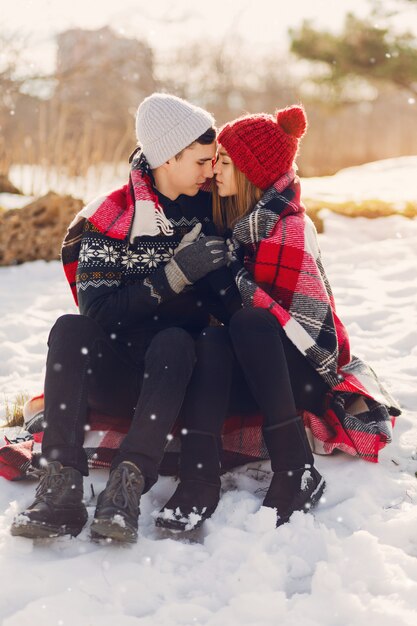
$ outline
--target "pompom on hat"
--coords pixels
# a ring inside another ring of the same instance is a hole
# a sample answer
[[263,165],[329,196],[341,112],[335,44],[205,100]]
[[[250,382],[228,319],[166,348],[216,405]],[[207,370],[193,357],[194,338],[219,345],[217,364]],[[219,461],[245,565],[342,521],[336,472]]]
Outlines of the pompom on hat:
[[256,186],[263,190],[271,186],[285,173],[291,168],[298,151],[299,142],[307,130],[307,119],[303,106],[294,105],[277,111],[274,116],[266,114],[246,115],[224,125],[220,130],[217,141],[223,146],[238,169]]

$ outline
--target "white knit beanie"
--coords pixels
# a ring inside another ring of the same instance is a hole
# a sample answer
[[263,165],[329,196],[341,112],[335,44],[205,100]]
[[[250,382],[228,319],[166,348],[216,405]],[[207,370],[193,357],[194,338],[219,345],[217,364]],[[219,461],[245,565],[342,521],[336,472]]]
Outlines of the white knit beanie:
[[173,95],[161,93],[155,93],[144,99],[138,108],[136,118],[136,136],[151,169],[157,168],[196,140],[210,128],[214,126],[215,121],[212,115],[201,108]]

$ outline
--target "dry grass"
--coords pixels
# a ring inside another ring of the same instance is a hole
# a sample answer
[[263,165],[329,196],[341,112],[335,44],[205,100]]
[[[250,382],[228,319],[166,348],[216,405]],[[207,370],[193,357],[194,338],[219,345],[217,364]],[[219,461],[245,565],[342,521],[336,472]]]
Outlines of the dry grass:
[[16,395],[14,399],[11,401],[5,397],[5,422],[1,425],[4,427],[14,427],[23,426],[24,422],[23,417],[23,407],[26,401],[30,398],[29,394],[24,392]]
[[375,199],[369,199],[359,202],[352,201],[340,202],[330,202],[326,200],[315,199],[313,200],[306,200],[305,204],[309,213],[315,214],[320,210],[325,208],[335,213],[349,217],[365,217],[371,219],[396,215],[400,215],[409,218],[413,218],[417,216],[417,203],[409,201],[404,204],[403,208],[398,208],[397,204]]
[[396,215],[400,215],[411,219],[417,216],[417,203],[413,202],[406,202],[401,209],[393,203],[372,199],[359,202],[352,201],[340,202],[330,202],[326,200],[314,199],[306,200],[304,202],[307,209],[307,213],[315,225],[318,233],[324,233],[324,222],[320,215],[321,209],[327,209],[337,214],[352,218],[363,217],[371,219]]

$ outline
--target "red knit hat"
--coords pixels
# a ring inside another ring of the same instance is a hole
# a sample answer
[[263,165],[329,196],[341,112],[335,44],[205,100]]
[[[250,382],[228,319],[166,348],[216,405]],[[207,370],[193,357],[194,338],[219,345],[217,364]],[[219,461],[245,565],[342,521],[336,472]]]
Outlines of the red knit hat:
[[269,187],[291,168],[298,150],[299,140],[305,133],[307,126],[306,114],[303,107],[295,105],[277,111],[274,117],[268,114],[246,115],[224,125],[220,130],[217,141],[223,146],[238,169],[245,174],[254,185],[264,190]]

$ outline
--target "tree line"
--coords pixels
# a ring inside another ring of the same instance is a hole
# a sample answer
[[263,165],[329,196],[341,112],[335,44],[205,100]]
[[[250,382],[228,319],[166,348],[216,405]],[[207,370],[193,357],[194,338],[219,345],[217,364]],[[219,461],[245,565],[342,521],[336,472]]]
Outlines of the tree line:
[[[71,175],[84,175],[91,164],[124,161],[134,147],[133,117],[138,104],[143,97],[156,90],[170,91],[209,109],[220,124],[245,112],[268,111],[300,100],[305,104],[310,122],[310,129],[304,143],[300,165],[303,175],[331,173],[344,166],[391,156],[417,153],[417,103],[417,37],[409,32],[394,32],[390,26],[390,16],[379,7],[365,20],[348,14],[342,32],[337,34],[315,29],[312,23],[305,22],[290,32],[290,56],[285,58],[274,53],[257,55],[242,42],[234,39],[202,46],[197,43],[185,44],[160,56],[146,42],[125,38],[107,28],[94,31],[70,30],[58,35],[56,68],[53,73],[45,74],[21,70],[27,43],[21,37],[0,32],[0,46],[3,52],[0,70],[0,174],[5,173],[16,163],[36,164],[61,168]],[[417,5],[417,0],[397,0],[402,4]],[[304,70],[295,69],[302,60]]]

